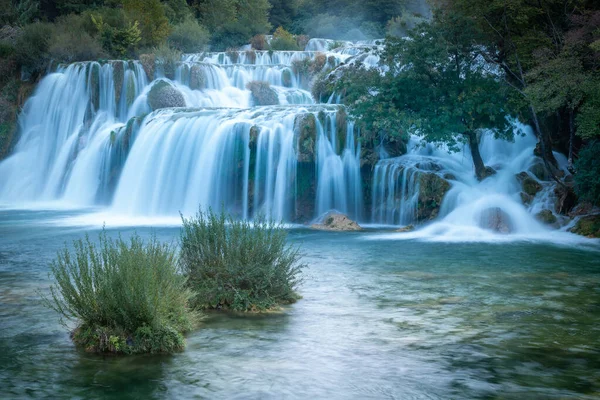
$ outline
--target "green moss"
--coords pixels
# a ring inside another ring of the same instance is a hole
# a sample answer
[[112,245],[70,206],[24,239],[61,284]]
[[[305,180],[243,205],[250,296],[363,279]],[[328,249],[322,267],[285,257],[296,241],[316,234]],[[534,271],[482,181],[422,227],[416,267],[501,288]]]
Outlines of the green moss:
[[135,100],[135,79],[133,74],[130,74],[127,82],[126,93],[126,100],[127,106],[131,106]]
[[433,173],[421,173],[419,176],[419,191],[418,204],[417,219],[420,221],[430,220],[434,218],[438,215],[444,196],[450,189],[451,185],[444,179]]
[[97,63],[93,63],[88,67],[90,68],[89,73],[89,89],[91,98],[91,102],[94,110],[95,111],[99,109],[100,98],[100,81],[99,83],[100,77],[100,65]]
[[296,140],[296,150],[299,163],[300,162],[314,162],[316,151],[315,144],[316,146],[317,124],[315,115],[311,113],[297,115],[294,125]]
[[527,174],[527,172],[521,172],[516,176],[522,187],[522,191],[530,196],[535,197],[538,192],[542,190],[541,184]]
[[579,219],[574,227],[570,229],[570,232],[578,234],[584,236],[592,238],[600,238],[600,215],[591,215],[589,216],[584,216]]
[[556,216],[552,213],[552,211],[546,209],[537,213],[535,216],[537,220],[545,224],[550,225],[554,224],[558,221],[557,220]]
[[292,71],[289,69],[287,68],[283,70],[282,75],[282,85],[285,87],[291,87],[293,83],[292,75]]
[[113,71],[113,76],[115,95],[115,100],[116,104],[119,104],[123,87],[125,70],[124,67],[125,62],[121,61],[117,61],[112,63]]
[[336,129],[337,147],[340,154],[341,154],[346,146],[347,134],[348,133],[347,126],[347,114],[344,107],[340,107],[336,115]]

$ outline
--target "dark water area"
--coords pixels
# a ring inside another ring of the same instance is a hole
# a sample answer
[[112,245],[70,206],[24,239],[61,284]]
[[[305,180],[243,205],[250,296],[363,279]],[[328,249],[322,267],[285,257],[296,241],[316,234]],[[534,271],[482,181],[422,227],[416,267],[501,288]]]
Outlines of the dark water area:
[[[56,314],[42,305],[39,297],[49,289],[48,265],[60,248],[87,233],[96,239],[99,227],[85,228],[58,223],[71,215],[65,211],[0,211],[0,399],[26,398],[137,399],[225,398],[438,399],[600,399],[600,245],[594,241],[556,244],[539,241],[504,241],[500,243],[450,243],[395,239],[376,230],[359,233],[327,233],[291,228],[288,241],[301,246],[308,267],[300,291],[303,298],[280,313],[255,316],[209,313],[198,330],[188,335],[186,351],[170,356],[106,357],[88,354],[75,348]],[[144,237],[154,232],[160,240],[177,241],[179,227],[108,229],[109,234],[126,236],[135,230]]]

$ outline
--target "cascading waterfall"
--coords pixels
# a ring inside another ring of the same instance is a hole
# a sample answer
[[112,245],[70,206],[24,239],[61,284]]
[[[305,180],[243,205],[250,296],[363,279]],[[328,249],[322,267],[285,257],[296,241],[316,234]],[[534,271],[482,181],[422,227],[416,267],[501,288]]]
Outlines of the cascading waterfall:
[[[321,68],[337,66],[349,57],[340,53],[308,51],[292,52],[239,51],[185,55],[170,76],[157,64],[151,80],[141,62],[78,63],[62,67],[43,79],[20,117],[21,137],[13,154],[0,164],[0,203],[7,205],[41,202],[52,202],[76,207],[107,206],[111,213],[123,215],[170,216],[193,213],[200,207],[224,208],[238,217],[251,218],[259,213],[278,220],[297,221],[310,219],[333,207],[358,219],[362,213],[362,193],[360,177],[360,148],[356,144],[353,122],[337,117],[344,110],[337,106],[315,105],[299,69],[318,58]],[[165,108],[152,112],[149,101],[155,83],[161,80],[181,94],[186,108]],[[279,101],[279,106],[253,107],[252,95],[246,84],[253,81],[268,82]],[[314,123],[300,150],[298,123],[310,115]],[[312,176],[310,183],[303,177],[307,174]]]

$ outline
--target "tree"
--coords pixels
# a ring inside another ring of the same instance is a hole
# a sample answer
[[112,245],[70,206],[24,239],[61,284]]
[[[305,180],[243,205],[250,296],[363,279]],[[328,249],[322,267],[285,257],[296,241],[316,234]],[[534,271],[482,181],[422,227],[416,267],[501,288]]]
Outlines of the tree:
[[142,40],[140,44],[143,46],[153,46],[158,45],[166,39],[170,32],[169,22],[165,14],[165,9],[159,0],[123,0],[123,8],[130,21],[139,21],[139,27],[142,33]]
[[494,172],[485,166],[480,154],[478,136],[484,130],[491,130],[496,137],[511,139],[513,134],[509,120],[509,87],[503,83],[501,71],[492,67],[477,55],[472,41],[473,33],[467,20],[456,18],[450,19],[441,14],[437,14],[432,24],[420,24],[408,39],[389,37],[382,57],[388,70],[379,80],[372,80],[373,86],[366,89],[350,107],[353,111],[368,121],[376,114],[380,120],[377,126],[406,131],[413,131],[421,135],[426,141],[447,144],[451,150],[456,150],[460,142],[468,142],[471,151],[476,177],[481,180]]

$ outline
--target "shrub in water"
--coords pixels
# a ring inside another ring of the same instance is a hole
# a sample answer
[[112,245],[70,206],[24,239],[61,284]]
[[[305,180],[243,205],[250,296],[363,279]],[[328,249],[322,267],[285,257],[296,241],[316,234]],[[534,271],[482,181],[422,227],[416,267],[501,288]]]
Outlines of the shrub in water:
[[299,262],[300,255],[297,249],[286,244],[287,233],[281,225],[258,218],[255,222],[238,221],[221,213],[205,212],[200,211],[194,218],[183,218],[183,227],[181,237],[181,258],[182,268],[195,295],[194,303],[197,307],[207,309],[228,309],[236,311],[262,311],[276,308],[282,304],[292,303],[299,298],[295,290],[300,281],[300,273],[304,265]]
[[98,247],[88,239],[74,241],[74,253],[64,248],[50,267],[55,282],[51,287],[51,297],[46,299],[46,304],[61,314],[63,320],[76,320],[79,324],[72,334],[73,342],[91,352],[136,353],[168,353],[181,350],[185,347],[184,333],[192,328],[196,315],[186,307],[192,294],[186,287],[185,277],[179,273],[174,251],[170,246],[161,244],[154,237],[145,243],[137,234],[128,241],[119,238],[113,241],[104,232],[100,234]]

